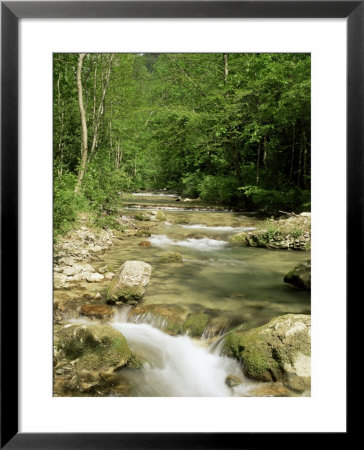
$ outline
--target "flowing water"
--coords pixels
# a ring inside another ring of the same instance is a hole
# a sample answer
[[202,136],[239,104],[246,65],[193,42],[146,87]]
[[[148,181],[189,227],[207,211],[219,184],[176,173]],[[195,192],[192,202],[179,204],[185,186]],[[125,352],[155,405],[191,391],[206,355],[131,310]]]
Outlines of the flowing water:
[[[141,370],[123,369],[123,375],[132,387],[131,396],[245,396],[258,385],[244,376],[240,365],[237,361],[222,354],[223,340],[221,336],[233,327],[243,324],[245,330],[264,324],[274,317],[288,313],[310,313],[310,295],[282,282],[284,275],[296,265],[309,258],[308,252],[276,250],[232,246],[228,241],[230,236],[235,233],[254,229],[261,221],[252,214],[230,210],[223,207],[217,209],[197,203],[176,202],[177,196],[169,193],[135,193],[124,208],[123,214],[129,216],[140,211],[164,211],[166,218],[160,222],[155,221],[145,222],[150,228],[151,237],[129,237],[106,254],[102,263],[111,266],[115,271],[127,260],[142,260],[152,265],[152,274],[142,305],[173,305],[179,307],[185,317],[191,313],[207,313],[220,326],[212,332],[206,329],[201,339],[193,339],[186,335],[172,336],[161,330],[164,324],[147,314],[128,322],[130,307],[121,308],[111,325],[125,336],[131,348],[146,361]],[[169,251],[177,251],[182,254],[183,263],[164,264],[159,259]],[[229,388],[224,381],[227,375],[235,375],[244,380],[240,386]],[[151,246],[137,245],[147,239]]]

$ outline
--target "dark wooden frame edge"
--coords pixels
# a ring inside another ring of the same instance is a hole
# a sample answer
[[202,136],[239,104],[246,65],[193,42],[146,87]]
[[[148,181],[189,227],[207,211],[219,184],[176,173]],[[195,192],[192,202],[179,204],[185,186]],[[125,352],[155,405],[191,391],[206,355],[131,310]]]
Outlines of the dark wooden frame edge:
[[[18,316],[18,246],[18,124],[18,19],[23,18],[234,18],[347,18],[347,173],[347,313],[349,299],[358,293],[359,283],[364,272],[362,235],[364,228],[363,176],[364,112],[364,1],[257,1],[169,1],[67,2],[1,2],[1,257],[0,261],[1,275],[1,448],[18,449],[135,449],[154,448],[195,449],[260,448],[265,442],[282,439],[282,433],[61,433],[18,433],[18,324],[13,322]],[[346,433],[332,433],[336,443],[348,438],[349,427]],[[327,433],[314,433],[315,444],[324,439],[327,444]],[[305,433],[300,436],[300,445],[307,443],[311,433]]]

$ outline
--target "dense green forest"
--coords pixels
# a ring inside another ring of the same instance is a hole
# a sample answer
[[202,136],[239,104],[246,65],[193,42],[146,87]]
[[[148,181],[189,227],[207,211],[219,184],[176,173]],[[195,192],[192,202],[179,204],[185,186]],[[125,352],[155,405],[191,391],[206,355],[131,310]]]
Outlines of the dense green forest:
[[121,194],[141,189],[169,189],[191,198],[199,198],[203,201],[234,205],[249,209],[297,211],[309,210],[310,204],[310,54],[74,54],[54,53],[54,137],[53,141],[54,163],[54,226],[56,234],[65,231],[81,211],[92,211],[98,219],[108,219],[116,212],[121,200]]

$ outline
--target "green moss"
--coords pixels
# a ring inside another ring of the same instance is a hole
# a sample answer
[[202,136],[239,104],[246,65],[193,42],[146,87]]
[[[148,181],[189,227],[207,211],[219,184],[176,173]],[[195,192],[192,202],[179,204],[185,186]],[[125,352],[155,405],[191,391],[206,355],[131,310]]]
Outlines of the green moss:
[[165,263],[182,263],[183,261],[183,259],[181,253],[177,252],[168,252],[168,253],[164,255],[160,258],[160,262]]
[[141,300],[144,293],[144,289],[142,285],[130,286],[117,286],[118,282],[117,277],[114,277],[109,286],[107,290],[107,303],[112,304],[117,304],[121,303],[128,304],[137,304]]
[[134,219],[141,221],[150,221],[150,216],[144,213],[138,213],[134,215]]
[[245,232],[241,233],[239,233],[234,235],[229,238],[229,242],[232,244],[239,246],[248,246],[249,244],[247,240],[247,236]]
[[270,381],[283,380],[284,375],[285,365],[292,365],[295,357],[299,352],[305,355],[310,355],[311,350],[310,341],[307,328],[293,333],[285,333],[297,322],[302,321],[307,323],[309,316],[297,315],[286,315],[274,319],[267,324],[246,332],[242,331],[231,332],[225,339],[225,350],[229,356],[233,356],[242,362],[246,376],[263,381]]
[[201,337],[201,336],[207,325],[209,321],[210,317],[208,314],[190,314],[187,319],[183,325],[183,332],[187,334],[192,337]]
[[108,325],[71,325],[73,326],[60,328],[55,334],[55,345],[65,359],[72,361],[77,359],[77,370],[97,370],[106,367],[110,367],[119,368],[129,364],[136,366],[138,359],[131,351],[124,336],[116,330]]

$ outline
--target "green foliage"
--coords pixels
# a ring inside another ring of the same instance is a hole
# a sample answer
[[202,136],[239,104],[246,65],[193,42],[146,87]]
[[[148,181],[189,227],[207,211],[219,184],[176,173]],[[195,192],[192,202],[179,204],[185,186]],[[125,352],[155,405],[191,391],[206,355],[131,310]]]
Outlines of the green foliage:
[[211,202],[220,203],[230,203],[237,192],[237,186],[238,188],[237,180],[231,177],[214,176],[208,175],[203,178],[203,179],[199,186],[200,191],[199,195],[202,200]]
[[281,210],[286,211],[291,211],[300,212],[309,209],[310,202],[306,200],[310,197],[310,193],[306,191],[300,191],[293,189],[286,191],[280,191],[264,189],[254,186],[245,186],[241,189],[244,193],[254,208],[262,208],[265,212],[275,214]]
[[57,176],[54,177],[53,198],[53,222],[54,236],[56,237],[69,229],[76,220],[78,211],[85,209],[87,204],[82,196],[76,196],[74,193],[74,188],[76,181],[75,175],[66,172],[61,179]]
[[[111,218],[120,205],[120,194],[134,190],[161,188],[173,189],[190,198],[198,197],[207,202],[240,203],[275,214],[279,209],[290,211],[308,210],[310,206],[310,134],[311,80],[310,55],[290,53],[230,54],[207,53],[201,54],[114,54],[111,73],[104,99],[103,90],[110,57],[104,54],[87,54],[83,61],[82,78],[88,135],[88,161],[78,200],[74,198],[73,191],[81,164],[80,152],[82,141],[76,74],[79,55],[60,53],[53,57],[53,110],[54,135],[53,144],[55,179],[55,232],[63,232],[76,218],[78,210],[88,207],[97,214],[97,221],[107,226],[118,221]],[[100,104],[99,125],[96,119]],[[96,143],[91,155],[92,142]]]

